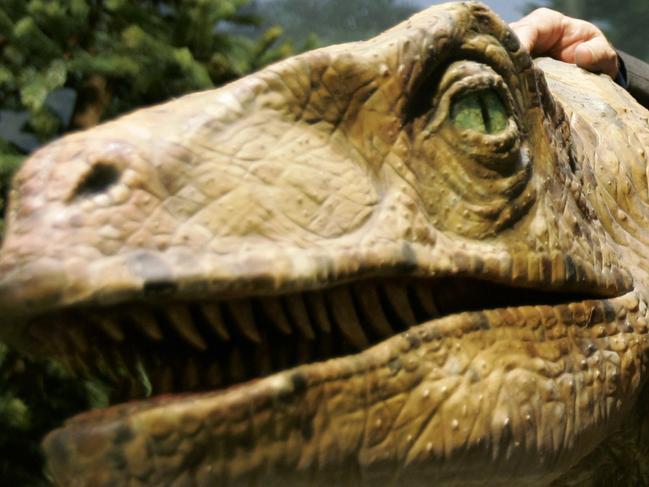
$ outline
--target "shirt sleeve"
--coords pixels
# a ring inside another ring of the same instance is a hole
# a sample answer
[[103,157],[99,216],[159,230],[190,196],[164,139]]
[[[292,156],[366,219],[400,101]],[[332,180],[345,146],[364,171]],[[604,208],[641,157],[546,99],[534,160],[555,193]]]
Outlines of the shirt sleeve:
[[621,51],[617,51],[620,61],[620,68],[619,79],[615,80],[627,89],[632,96],[642,105],[646,108],[649,108],[649,64],[635,57]]

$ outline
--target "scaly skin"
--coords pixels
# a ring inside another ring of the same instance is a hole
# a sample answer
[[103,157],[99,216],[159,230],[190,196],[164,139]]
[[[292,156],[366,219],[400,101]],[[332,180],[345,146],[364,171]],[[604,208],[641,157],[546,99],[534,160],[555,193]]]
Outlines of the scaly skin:
[[[437,6],[367,42],[325,48],[292,58],[218,90],[191,95],[62,139],[34,154],[15,178],[0,265],[0,308],[3,338],[27,351],[58,356],[80,371],[114,373],[117,384],[144,364],[158,391],[204,389],[201,380],[214,381],[216,392],[174,395],[120,405],[74,418],[44,440],[49,469],[58,484],[68,486],[358,485],[461,486],[548,485],[601,443],[633,409],[646,379],[648,272],[647,112],[608,79],[545,59],[536,68],[506,25],[478,3]],[[506,123],[489,134],[455,123],[456,102],[470,93],[494,92],[507,113]],[[288,366],[259,365],[261,379],[244,382],[253,361],[300,346],[308,351]],[[413,327],[391,337],[384,327],[401,320]],[[347,345],[312,361],[312,349],[335,348],[338,341]],[[206,310],[226,312],[221,322]]]

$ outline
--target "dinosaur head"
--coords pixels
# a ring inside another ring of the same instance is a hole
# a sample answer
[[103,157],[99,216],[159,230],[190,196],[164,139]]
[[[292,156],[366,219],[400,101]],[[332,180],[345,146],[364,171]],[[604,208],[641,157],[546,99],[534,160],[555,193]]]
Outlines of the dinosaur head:
[[[570,86],[554,79],[553,94],[509,28],[479,3],[436,6],[369,41],[325,48],[286,60],[218,90],[196,93],[64,138],[36,152],[14,179],[0,265],[0,336],[22,350],[57,357],[78,373],[102,376],[115,385],[116,400],[138,399],[71,419],[44,441],[50,470],[60,485],[159,485],[185,481],[188,485],[265,484],[354,485],[384,480],[435,485],[510,485],[510,481],[546,483],[591,450],[630,408],[642,382],[646,339],[645,271],[638,252],[627,258],[620,248],[630,241],[638,248],[642,239],[627,212],[630,194],[597,189],[600,180],[647,176],[616,152],[621,136],[607,144],[608,160],[586,146],[600,128],[590,123],[591,104],[571,109]],[[633,102],[617,93],[622,122],[633,128]],[[607,80],[570,71],[601,90],[602,98],[615,91]]]

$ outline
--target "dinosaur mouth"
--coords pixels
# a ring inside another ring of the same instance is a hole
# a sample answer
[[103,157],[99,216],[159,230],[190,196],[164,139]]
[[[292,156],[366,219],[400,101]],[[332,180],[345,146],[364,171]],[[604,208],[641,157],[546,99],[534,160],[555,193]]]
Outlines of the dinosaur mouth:
[[[30,333],[48,353],[60,357],[67,366],[77,373],[101,378],[110,386],[112,403],[164,393],[195,392],[227,388],[303,364],[317,362],[358,353],[414,326],[458,313],[525,306],[569,304],[609,297],[597,292],[586,293],[543,291],[495,283],[481,279],[451,276],[432,279],[418,278],[376,279],[344,284],[328,289],[274,296],[208,301],[158,301],[99,308],[70,308],[37,318],[30,323]],[[53,324],[58,333],[52,335]]]

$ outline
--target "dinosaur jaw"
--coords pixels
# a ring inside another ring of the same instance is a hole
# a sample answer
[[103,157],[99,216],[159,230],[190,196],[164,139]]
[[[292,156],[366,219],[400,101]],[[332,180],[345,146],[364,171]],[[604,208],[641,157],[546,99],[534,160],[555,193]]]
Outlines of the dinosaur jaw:
[[[205,476],[208,486],[228,479],[248,485],[260,479],[306,482],[317,472],[318,478],[340,486],[360,473],[371,475],[387,466],[409,478],[411,470],[420,478],[484,475],[486,463],[496,478],[503,463],[524,465],[533,457],[536,467],[516,474],[550,476],[559,457],[564,465],[586,453],[578,444],[593,445],[635,396],[642,354],[636,350],[610,364],[609,348],[625,346],[647,326],[634,318],[639,303],[632,296],[615,298],[629,291],[631,282],[619,269],[597,274],[568,257],[524,275],[514,266],[509,274],[456,253],[453,259],[439,259],[433,277],[414,277],[426,271],[395,265],[380,272],[365,266],[358,275],[345,274],[334,287],[303,286],[288,280],[285,289],[254,295],[243,286],[201,302],[158,286],[136,302],[134,293],[120,292],[126,299],[119,301],[114,294],[103,305],[95,298],[56,307],[54,295],[34,317],[19,319],[23,342],[62,359],[78,372],[103,376],[115,385],[114,401],[137,400],[79,416],[49,435],[45,445],[50,470],[61,486],[83,477],[82,485],[121,485],[136,477],[146,485],[160,485],[184,472]],[[20,282],[2,296],[24,296],[26,287]],[[530,258],[524,269],[535,269],[532,264],[551,260]],[[593,381],[593,370],[599,370],[604,383]],[[550,421],[548,415],[563,415],[564,421]],[[181,438],[189,428],[192,441]]]
[[610,300],[592,300],[556,305],[519,306],[457,313],[427,321],[351,355],[299,365],[213,392],[160,397],[145,401],[132,402],[78,416],[48,436],[44,444],[51,472],[62,486],[84,475],[84,481],[99,485],[120,484],[137,477],[144,485],[156,485],[185,471],[218,484],[226,479],[248,485],[256,480],[300,482],[318,473],[318,480],[343,483],[395,464],[406,480],[411,466],[423,478],[440,480],[484,476],[489,486],[504,463],[521,465],[520,472],[508,469],[508,475],[519,474],[532,482],[552,475],[560,460],[562,467],[588,453],[579,445],[604,434],[604,427],[620,418],[637,391],[640,353],[632,353],[633,337],[646,333],[646,323],[636,317],[638,302],[633,293]]
[[148,397],[152,394],[203,391],[224,388],[301,365],[358,353],[412,327],[462,312],[518,306],[549,305],[599,298],[598,294],[537,291],[467,277],[448,276],[439,278],[378,278],[361,280],[327,289],[279,295],[191,301],[170,298],[102,306],[73,306],[32,319],[26,327],[32,344],[47,355],[58,357],[78,374],[103,378],[114,387],[113,401]]

